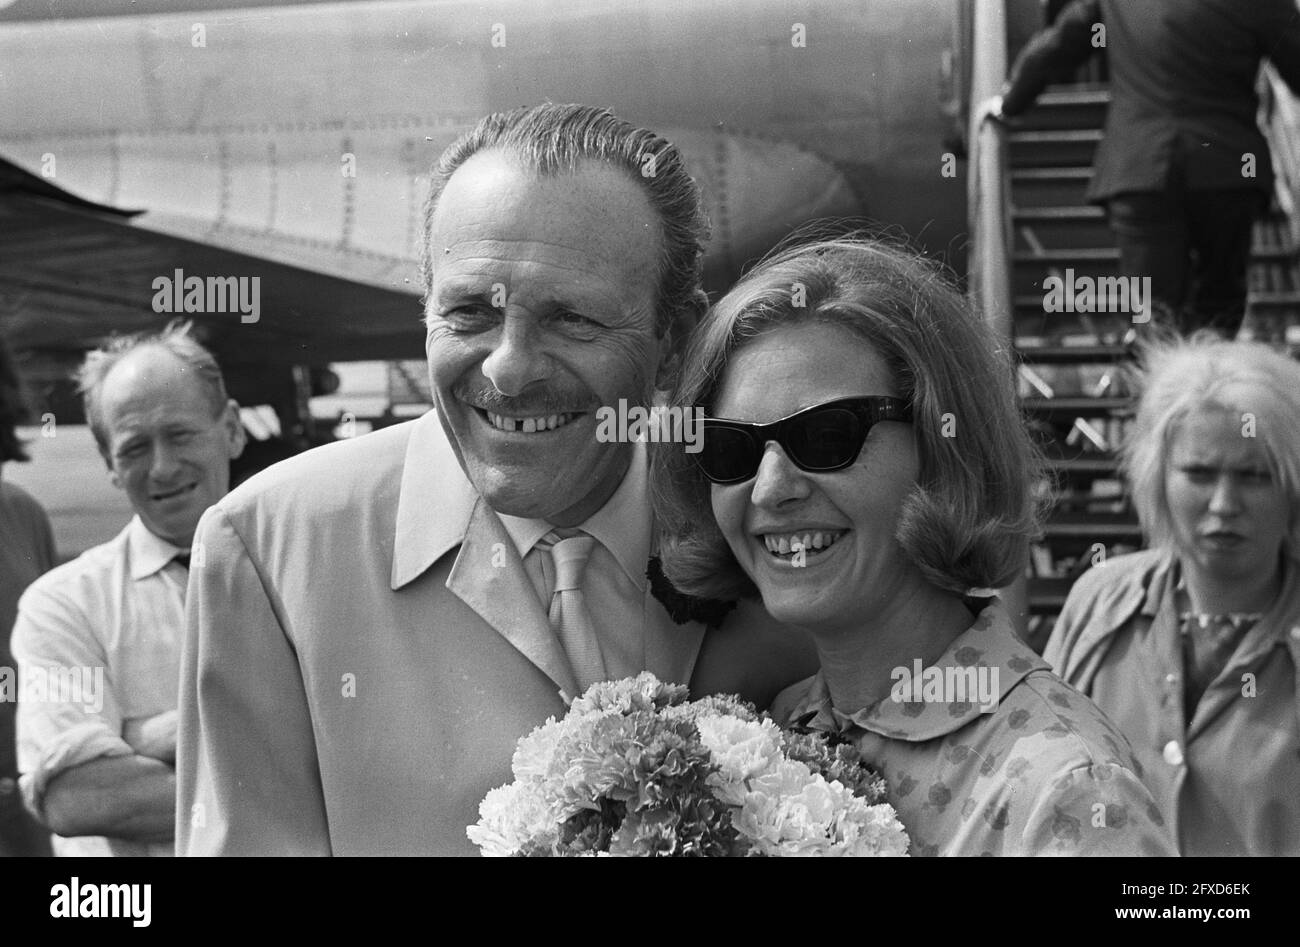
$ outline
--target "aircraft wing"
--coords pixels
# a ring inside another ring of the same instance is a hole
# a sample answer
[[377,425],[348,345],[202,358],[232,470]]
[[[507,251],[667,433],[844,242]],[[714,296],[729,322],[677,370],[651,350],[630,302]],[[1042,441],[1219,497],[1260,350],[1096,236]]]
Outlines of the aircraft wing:
[[[18,349],[78,353],[113,330],[160,326],[171,314],[154,311],[155,279],[173,276],[259,278],[260,318],[250,325],[236,313],[192,313],[225,364],[317,365],[332,361],[423,358],[417,261],[426,172],[440,150],[487,112],[543,100],[595,102],[677,143],[703,191],[714,233],[705,262],[706,288],[715,296],[793,228],[821,218],[870,218],[928,236],[942,251],[964,223],[964,181],[940,175],[945,119],[934,90],[951,37],[952,0],[917,0],[889,9],[819,0],[794,24],[783,0],[751,0],[743,17],[721,5],[566,2],[538,0],[278,4],[259,0],[18,0],[0,18],[0,156],[10,162],[0,173],[0,325]],[[494,46],[498,26],[509,23],[509,40]],[[798,41],[806,24],[811,46]]]
[[[318,269],[297,266],[204,240],[198,226],[191,224],[192,237],[151,227],[147,215],[115,209],[79,198],[0,158],[0,329],[15,349],[51,352],[84,350],[112,333],[154,328],[172,315],[187,315],[204,328],[206,337],[225,362],[323,365],[331,361],[422,357],[423,337],[417,288],[405,292],[330,274],[323,258]],[[178,269],[186,276],[234,276],[259,279],[258,319],[230,305],[227,312],[162,312],[155,310],[156,278],[174,279]],[[183,218],[173,229],[184,230]]]
[[[85,350],[110,332],[154,328],[172,314],[153,307],[156,278],[257,277],[261,293],[258,321],[248,323],[240,312],[190,312],[225,365],[249,360],[318,366],[332,361],[423,358],[418,275],[419,206],[423,199],[423,173],[400,173],[395,158],[376,179],[376,194],[351,195],[347,179],[337,174],[336,194],[312,179],[290,222],[258,227],[249,221],[275,218],[278,197],[266,188],[232,184],[214,201],[210,171],[192,150],[173,160],[168,148],[143,149],[132,165],[136,197],[155,197],[147,212],[125,212],[75,195],[0,157],[0,326],[16,349]],[[670,127],[664,134],[680,147],[703,189],[713,230],[705,261],[706,287],[716,296],[776,241],[812,218],[851,215],[861,209],[847,179],[821,157],[797,145],[752,134]],[[246,155],[286,150],[286,145],[259,130],[237,149]],[[267,167],[251,159],[236,177],[253,178]],[[429,148],[446,146],[460,129],[444,129]],[[30,154],[24,164],[39,168],[39,156]],[[400,150],[395,140],[386,158]]]

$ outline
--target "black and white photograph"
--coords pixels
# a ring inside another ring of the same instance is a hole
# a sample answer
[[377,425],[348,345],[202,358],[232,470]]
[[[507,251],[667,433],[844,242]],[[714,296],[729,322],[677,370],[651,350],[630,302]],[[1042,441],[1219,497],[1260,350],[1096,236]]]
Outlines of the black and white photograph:
[[1099,873],[1087,911],[1115,927],[1162,919],[1238,925],[1252,916],[1251,868],[1300,849],[1300,3],[1283,0],[0,0],[0,848],[6,877],[44,878],[14,915],[149,927],[161,899],[148,882],[199,869],[114,857],[277,856],[1060,857]]

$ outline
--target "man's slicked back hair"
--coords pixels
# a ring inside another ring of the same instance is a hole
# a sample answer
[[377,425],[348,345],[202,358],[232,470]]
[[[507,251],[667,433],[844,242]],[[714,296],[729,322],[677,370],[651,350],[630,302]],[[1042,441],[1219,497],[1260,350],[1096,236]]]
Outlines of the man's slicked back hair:
[[689,330],[706,310],[708,301],[701,287],[705,246],[710,232],[698,185],[687,172],[678,149],[661,136],[617,118],[610,110],[582,105],[549,103],[486,116],[445,150],[433,166],[429,194],[424,206],[421,272],[426,294],[432,284],[433,252],[430,243],[433,215],[448,178],[468,159],[479,152],[498,150],[515,157],[524,167],[546,176],[575,172],[584,161],[600,162],[622,170],[642,189],[660,220],[660,246],[656,287],[656,329],[660,336],[681,319]]

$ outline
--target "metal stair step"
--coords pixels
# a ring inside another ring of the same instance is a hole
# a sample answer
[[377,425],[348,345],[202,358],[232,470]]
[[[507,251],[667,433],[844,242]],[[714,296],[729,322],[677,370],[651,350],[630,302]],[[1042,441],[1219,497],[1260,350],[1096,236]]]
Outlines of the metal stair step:
[[[1029,249],[1019,247],[1012,252],[1012,288],[1016,299],[1042,292],[1043,281],[1050,275],[1065,277],[1070,270],[1075,280],[1086,278],[1097,280],[1117,277],[1120,263],[1118,250],[1113,247],[1084,246],[1063,248],[1057,247]],[[1280,301],[1263,303],[1275,307],[1292,305],[1293,297],[1277,295],[1293,289],[1298,256],[1294,248],[1257,248],[1253,251],[1249,275],[1251,290],[1270,294],[1269,299]]]
[[1020,207],[1037,206],[1056,206],[1085,203],[1086,190],[1094,174],[1087,164],[1072,167],[1029,168],[1011,168],[1009,180],[1013,202]]
[[[1019,264],[1040,263],[1049,265],[1056,264],[1067,266],[1073,264],[1117,263],[1119,259],[1118,248],[1093,246],[1074,248],[1044,248],[1040,250],[1018,250],[1013,253],[1013,262]],[[1251,264],[1295,263],[1300,256],[1294,246],[1257,246],[1252,249]]]
[[1048,524],[1045,529],[1044,541],[1040,544],[1049,550],[1053,560],[1057,561],[1069,557],[1089,556],[1098,551],[1094,548],[1099,545],[1107,556],[1118,553],[1118,547],[1142,548],[1143,540],[1140,526],[1134,518],[1131,522]]
[[1027,146],[1031,147],[1049,145],[1081,143],[1094,145],[1102,139],[1103,133],[1100,128],[1073,128],[1069,129],[1046,129],[1042,130],[1028,129],[1007,131],[1007,142],[1013,146]]
[[[1087,489],[1077,489],[1068,484],[1061,484],[1054,495],[1057,501],[1056,507],[1057,515],[1120,516],[1131,516],[1136,523],[1136,517],[1128,500],[1123,497],[1100,497],[1093,493],[1091,483]],[[1116,478],[1116,485],[1121,482]]]
[[1011,212],[1014,241],[1013,251],[1029,252],[1046,247],[1059,249],[1084,248],[1112,243],[1113,239],[1105,214],[1100,207],[1078,204],[1074,205],[1034,205],[1013,208]]
[[1014,207],[1010,213],[1014,221],[1040,221],[1067,222],[1105,220],[1105,212],[1101,207],[1090,205],[1066,205],[1062,206],[1042,206]]
[[1070,397],[1052,398],[1033,397],[1020,399],[1022,410],[1028,414],[1047,417],[1108,417],[1132,410],[1133,399],[1125,397]]
[[1116,477],[1120,466],[1114,458],[1107,456],[1100,457],[1082,457],[1050,459],[1048,463],[1050,469],[1058,474],[1078,479],[1094,479],[1098,477]]
[[1101,535],[1115,536],[1126,535],[1140,529],[1136,517],[1125,514],[1089,514],[1071,513],[1053,516],[1046,525],[1047,532],[1063,535],[1084,535],[1091,532]]
[[1079,84],[1049,86],[1036,100],[1036,107],[1088,106],[1108,105],[1112,97],[1108,86],[1098,86]]
[[1289,264],[1295,262],[1297,258],[1297,249],[1291,245],[1272,246],[1262,247],[1257,245],[1252,248],[1251,257],[1252,264],[1273,263],[1285,263]]
[[1279,310],[1277,309],[1300,308],[1300,291],[1294,290],[1290,291],[1252,292],[1248,298],[1248,309]]
[[[1031,364],[1071,364],[1114,363],[1132,358],[1133,352],[1125,345],[1044,345],[1019,347],[1017,350],[1021,360]],[[1032,303],[1041,310],[1041,298],[1035,296]],[[1018,299],[1017,306],[1022,305]]]
[[[1284,314],[1289,310],[1296,310],[1297,318],[1300,318],[1300,290],[1289,290],[1285,291],[1253,291],[1248,294],[1247,311],[1275,314]],[[1043,312],[1043,294],[1040,292],[1032,294],[1020,294],[1013,298],[1013,307],[1017,316],[1041,316]],[[1036,361],[1046,361],[1055,357],[1050,353],[1045,353]],[[1075,360],[1066,354],[1060,360],[1069,361]]]
[[[1074,202],[1061,204],[1036,204],[1021,206],[1012,205],[1010,212],[1013,219],[1034,220],[1106,220],[1106,212],[1102,206],[1085,203]],[[1257,223],[1254,236],[1256,244],[1285,245],[1289,234],[1289,228],[1285,215],[1275,209]],[[1036,169],[1054,172],[1064,170],[1072,172],[1068,177],[1062,177],[1054,173],[1037,178],[1041,180],[1089,180],[1092,174],[1073,175],[1078,169]]]
[[1090,165],[1079,165],[1070,167],[1029,167],[1010,169],[1010,179],[1013,187],[1018,184],[1031,184],[1044,181],[1066,181],[1074,183],[1089,183],[1093,176],[1093,171]]
[[[1082,246],[1083,247],[1057,248],[1015,249],[1012,253],[1012,291],[1018,297],[1037,293],[1042,298],[1044,281],[1053,274],[1072,283],[1085,277],[1095,280],[1117,277],[1119,267],[1119,253],[1114,247]],[[1064,286],[1065,294],[1070,295],[1070,286]]]
[[1062,249],[1056,248],[1047,248],[1037,251],[1017,251],[1013,253],[1013,262],[1017,264],[1029,264],[1033,263],[1069,265],[1076,262],[1085,264],[1106,263],[1117,263],[1119,259],[1119,250],[1113,247],[1086,247]]
[[1104,122],[1110,99],[1109,91],[1105,88],[1077,86],[1057,86],[1039,95],[1033,108],[1011,120],[1011,127],[1017,129],[1063,129],[1100,128]]
[[1007,133],[1008,157],[1009,166],[1013,168],[1036,167],[1073,167],[1091,163],[1103,132],[1098,128],[1056,128],[1043,130],[1012,130]]
[[1118,345],[1134,327],[1130,315],[1111,313],[1045,313],[1040,302],[1035,309],[1015,312],[1014,329],[1017,337],[1023,336],[1053,340],[1051,344],[1061,344],[1057,340],[1074,336],[1088,335],[1098,339],[1103,345]]
[[1042,448],[1050,468],[1058,474],[1085,479],[1100,476],[1114,477],[1118,469],[1118,458],[1112,451],[1084,451],[1081,446],[1064,443],[1060,439],[1052,438],[1042,443]]

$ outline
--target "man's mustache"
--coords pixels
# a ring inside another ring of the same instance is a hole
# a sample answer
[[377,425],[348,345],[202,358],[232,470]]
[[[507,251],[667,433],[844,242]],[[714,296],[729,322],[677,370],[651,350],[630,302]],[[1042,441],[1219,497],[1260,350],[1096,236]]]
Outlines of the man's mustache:
[[544,390],[521,397],[504,396],[494,388],[458,388],[453,388],[452,395],[462,402],[495,414],[531,416],[572,413],[589,413],[598,407],[591,392],[585,391]]

